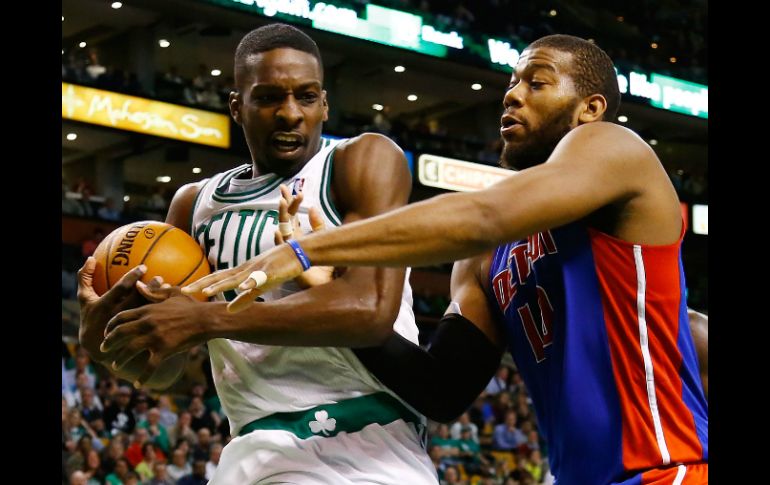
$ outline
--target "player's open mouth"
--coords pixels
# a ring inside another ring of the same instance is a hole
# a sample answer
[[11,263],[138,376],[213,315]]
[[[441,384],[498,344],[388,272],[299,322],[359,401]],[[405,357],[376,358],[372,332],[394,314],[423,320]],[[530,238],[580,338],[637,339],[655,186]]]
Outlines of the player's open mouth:
[[500,133],[504,136],[513,132],[517,127],[521,127],[522,125],[521,121],[514,117],[510,115],[503,115],[501,118],[501,124]]
[[301,135],[294,133],[274,133],[271,138],[271,144],[276,151],[288,153],[294,151],[303,145],[303,138]]

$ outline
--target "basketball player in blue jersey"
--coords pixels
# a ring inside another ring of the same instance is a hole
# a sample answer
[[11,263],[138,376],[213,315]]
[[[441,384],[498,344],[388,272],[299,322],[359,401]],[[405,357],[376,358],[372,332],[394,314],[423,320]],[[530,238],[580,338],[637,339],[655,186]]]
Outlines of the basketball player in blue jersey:
[[358,350],[358,354],[380,379],[427,416],[443,421],[458,415],[471,403],[494,373],[504,347],[510,350],[531,395],[540,427],[548,443],[550,465],[559,485],[707,484],[708,458],[707,406],[698,375],[698,364],[689,327],[680,250],[685,229],[676,192],[654,151],[632,131],[613,123],[621,100],[612,61],[594,44],[572,36],[554,35],[537,40],[521,54],[504,97],[500,132],[504,142],[501,164],[517,171],[501,182],[478,192],[442,195],[372,219],[299,238],[232,269],[217,272],[183,289],[214,294],[237,287],[242,292],[230,305],[234,312],[248,307],[252,299],[279,282],[296,276],[311,265],[426,265],[457,259],[451,279],[452,302],[427,351],[393,334],[381,347]]
[[[411,307],[411,295],[404,268],[353,268],[329,283],[302,291],[293,281],[263,296],[262,302],[241,313],[231,314],[226,306],[235,293],[219,294],[219,302],[201,303],[172,290],[167,299],[129,310],[116,293],[124,294],[136,275],[98,299],[94,294],[84,299],[80,334],[89,336],[82,342],[97,359],[119,369],[142,366],[136,384],[144,383],[160,369],[165,358],[206,342],[209,347],[215,384],[234,438],[224,449],[211,485],[274,483],[313,484],[353,484],[386,483],[437,484],[437,475],[423,444],[424,420],[371,375],[349,348],[376,345],[393,332],[416,344],[418,333]],[[328,109],[320,54],[314,41],[295,27],[273,23],[250,32],[241,41],[235,53],[235,92],[230,94],[229,108],[234,121],[242,127],[252,158],[251,162],[177,190],[165,221],[187,231],[198,240],[214,270],[232,267],[274,246],[273,237],[276,227],[288,237],[292,226],[279,225],[278,206],[287,195],[281,186],[303,193],[297,216],[301,227],[307,231],[313,224],[309,216],[311,206],[321,207],[320,217],[326,225],[338,225],[381,214],[407,204],[412,180],[402,151],[389,138],[369,133],[339,142],[320,137]],[[87,262],[81,273],[81,294],[87,294],[94,261]],[[140,284],[142,295],[155,295]],[[148,359],[137,356],[148,349]]]

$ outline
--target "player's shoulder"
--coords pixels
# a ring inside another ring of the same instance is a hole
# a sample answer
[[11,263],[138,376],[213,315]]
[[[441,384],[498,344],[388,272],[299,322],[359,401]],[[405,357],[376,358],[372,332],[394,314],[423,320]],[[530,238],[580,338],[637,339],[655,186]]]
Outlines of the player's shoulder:
[[200,181],[189,183],[181,186],[177,190],[174,196],[173,200],[180,202],[189,200],[191,202],[195,199],[202,188],[209,179],[208,178]]
[[563,137],[557,146],[557,150],[571,151],[578,147],[595,155],[592,159],[596,160],[601,159],[609,161],[623,161],[623,163],[632,163],[636,162],[647,163],[653,161],[658,163],[658,157],[648,143],[636,133],[630,129],[612,122],[600,121],[583,124],[573,129]]
[[349,138],[341,142],[337,145],[335,159],[341,155],[345,156],[349,154],[353,155],[366,152],[370,150],[375,150],[378,152],[387,151],[391,151],[403,154],[401,148],[392,140],[386,136],[378,133],[369,132],[365,132],[354,137]]

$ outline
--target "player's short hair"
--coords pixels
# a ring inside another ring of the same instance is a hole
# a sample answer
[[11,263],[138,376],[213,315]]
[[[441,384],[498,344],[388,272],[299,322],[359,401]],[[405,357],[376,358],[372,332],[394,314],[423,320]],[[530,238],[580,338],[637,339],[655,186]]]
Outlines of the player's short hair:
[[308,53],[317,59],[319,66],[323,72],[322,60],[318,46],[313,39],[296,27],[280,23],[272,23],[253,30],[246,34],[239,43],[235,52],[235,68],[236,72],[249,56],[255,54],[279,48],[291,48]]
[[594,94],[602,94],[607,102],[607,108],[602,119],[614,122],[620,105],[620,93],[616,74],[613,63],[607,53],[595,44],[579,37],[561,34],[556,34],[543,37],[530,44],[527,49],[547,47],[570,53],[573,57],[572,70],[571,74],[579,94],[584,97]]

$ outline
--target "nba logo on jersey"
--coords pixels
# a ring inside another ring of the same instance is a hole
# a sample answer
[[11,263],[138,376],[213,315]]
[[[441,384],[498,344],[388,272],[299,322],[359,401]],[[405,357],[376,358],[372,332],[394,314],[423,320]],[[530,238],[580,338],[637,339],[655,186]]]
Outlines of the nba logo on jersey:
[[293,181],[292,191],[292,195],[296,195],[300,192],[302,191],[304,184],[305,178],[298,178]]

